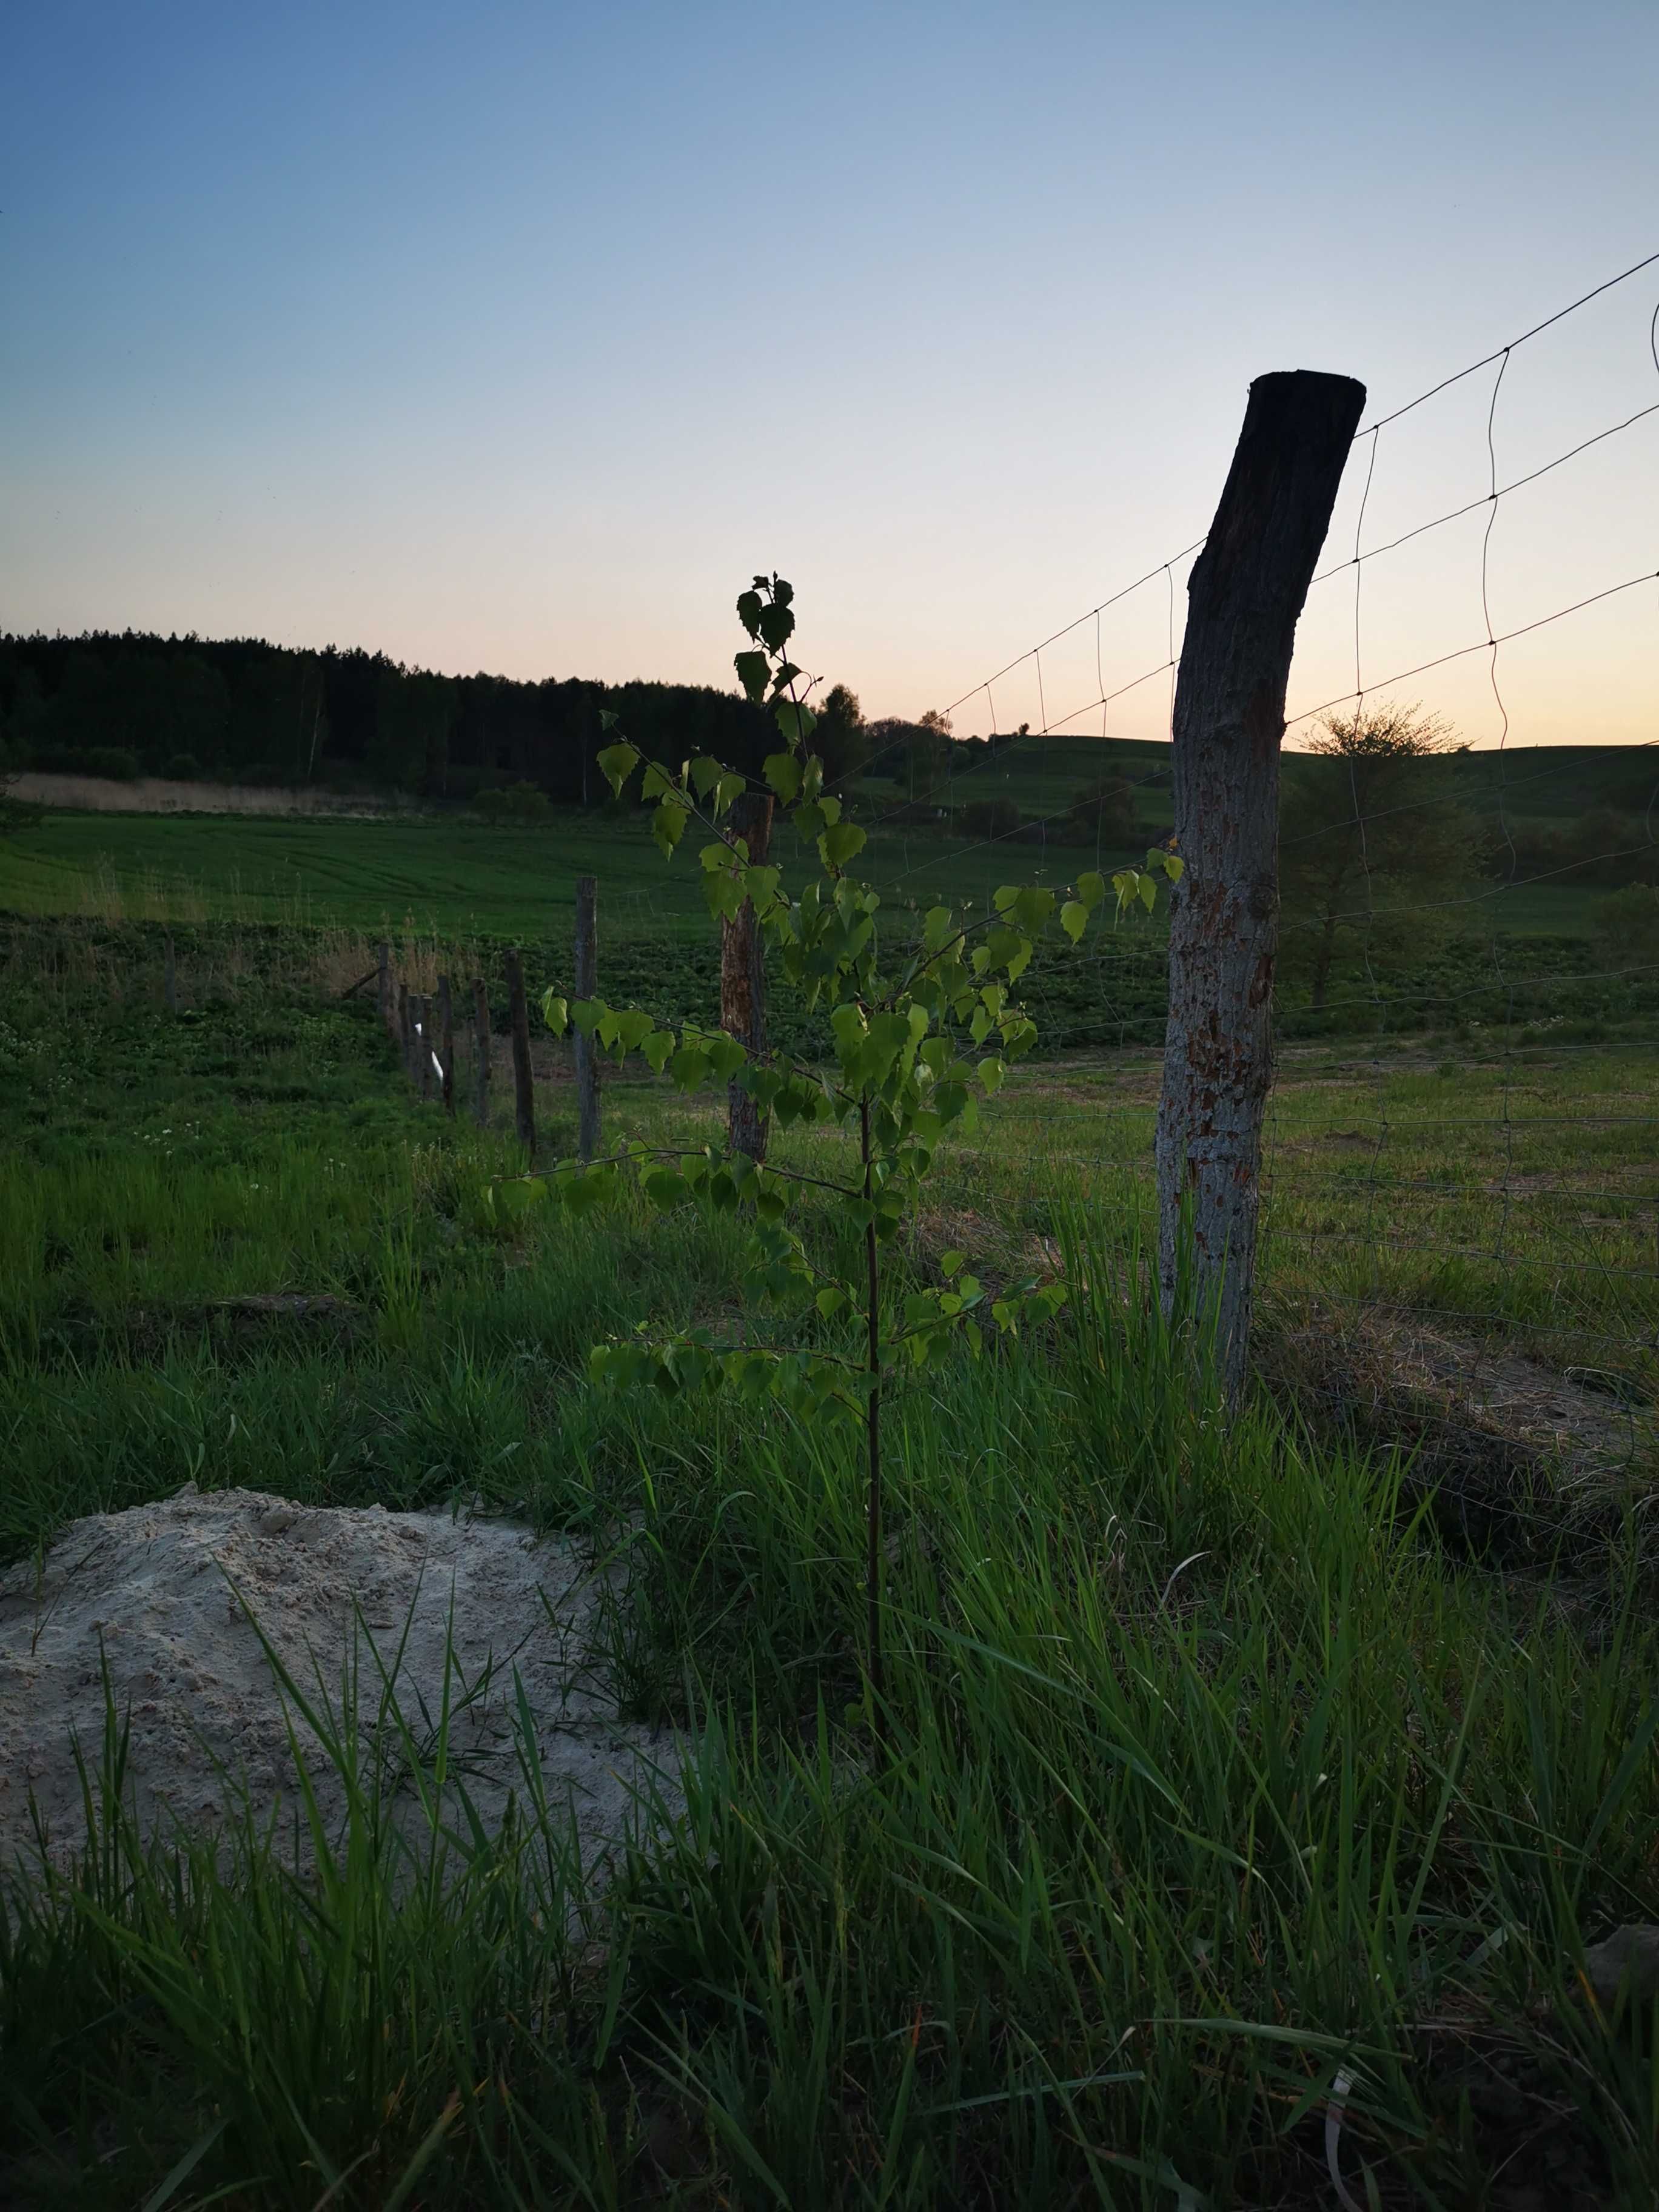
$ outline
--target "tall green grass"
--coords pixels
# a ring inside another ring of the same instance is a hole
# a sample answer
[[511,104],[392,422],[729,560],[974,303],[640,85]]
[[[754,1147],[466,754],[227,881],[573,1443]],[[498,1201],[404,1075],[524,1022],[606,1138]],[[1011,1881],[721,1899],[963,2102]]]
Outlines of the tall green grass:
[[[578,1224],[481,1196],[514,1152],[410,1101],[366,1009],[320,1011],[281,992],[171,1028],[149,1006],[8,1006],[19,1073],[1,1101],[0,1229],[10,1263],[0,1285],[0,1544],[24,1558],[73,1516],[232,1482],[327,1504],[471,1502],[573,1532],[619,1571],[599,1659],[621,1706],[681,1730],[685,1810],[665,1839],[625,1856],[610,1886],[582,1881],[523,1726],[523,1790],[498,1833],[419,1790],[438,1758],[383,1709],[374,1754],[295,1685],[295,1727],[316,1769],[342,1768],[349,1815],[337,1832],[245,1814],[217,1839],[142,1838],[121,1810],[122,1715],[88,1747],[92,1845],[81,1861],[9,1871],[0,1935],[0,2198],[67,2206],[991,2206],[1328,2204],[1328,2133],[1356,2203],[1485,2205],[1516,2146],[1623,2205],[1659,2191],[1653,2007],[1601,2016],[1576,1979],[1584,1946],[1624,1920],[1659,1920],[1656,1641],[1638,1490],[1596,1542],[1563,1522],[1559,1574],[1443,1546],[1408,1467],[1321,1442],[1268,1397],[1224,1415],[1189,1346],[1161,1328],[1137,1241],[1135,1096],[1091,1161],[1065,1144],[1071,1092],[1033,1085],[940,1181],[940,1212],[895,1269],[895,1295],[959,1221],[1010,1270],[1039,1248],[1075,1292],[1054,1329],[900,1395],[890,1410],[889,1718],[879,1751],[859,1720],[861,1535],[859,1455],[840,1432],[690,1401],[596,1397],[581,1364],[592,1340],[642,1319],[723,1321],[737,1310],[739,1261],[732,1225],[619,1213]],[[1420,1069],[1397,1079],[1413,1172],[1468,1174]],[[235,1328],[221,1302],[284,1289],[332,1295],[347,1321]],[[1626,1079],[1610,1069],[1601,1179],[1634,1170]],[[1357,1200],[1316,1154],[1297,1204],[1340,1225]],[[1322,1073],[1330,1121],[1385,1091]],[[999,1165],[996,1146],[1042,1122],[1054,1140]],[[1515,1240],[1517,1315],[1545,1258]]]
[[[1656,1916],[1654,1636],[1647,1610],[1620,1584],[1590,1640],[1528,1595],[1442,1557],[1381,1467],[1317,1456],[1268,1410],[1224,1420],[1139,1297],[1089,1301],[1047,1345],[950,1373],[896,1413],[889,1739],[880,1753],[854,1721],[859,1553],[856,1457],[832,1434],[775,1420],[759,1436],[703,1410],[680,1408],[677,1445],[616,1413],[635,1449],[593,1471],[595,1497],[632,1570],[611,1662],[626,1696],[674,1711],[685,1731],[687,1809],[667,1844],[630,1855],[609,1891],[574,1887],[568,1837],[527,1765],[519,1817],[495,1838],[458,1819],[401,1825],[320,1715],[312,1746],[347,1769],[351,1816],[305,1879],[251,1815],[227,1849],[146,1850],[107,1799],[84,1864],[11,1891],[1,1956],[9,2124],[45,2201],[135,2203],[192,2158],[167,2202],[268,2204],[1178,2205],[1316,2202],[1332,2084],[1348,2081],[1339,2152],[1357,2198],[1476,2204],[1504,2147],[1469,2094],[1501,2058],[1534,2120],[1625,2203],[1659,2187],[1652,2019],[1600,2019],[1575,1987],[1582,1947],[1613,1921]],[[1132,1258],[1095,1242],[1071,1256],[1079,1280],[1114,1281]]]

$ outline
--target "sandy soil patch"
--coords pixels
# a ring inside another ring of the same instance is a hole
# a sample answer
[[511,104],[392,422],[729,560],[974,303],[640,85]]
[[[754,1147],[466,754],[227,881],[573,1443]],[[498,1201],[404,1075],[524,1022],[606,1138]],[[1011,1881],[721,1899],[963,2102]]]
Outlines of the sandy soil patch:
[[[422,1759],[434,1740],[448,1680],[451,1763],[487,1823],[495,1823],[523,1780],[515,1677],[522,1684],[550,1804],[571,1809],[586,1864],[629,1831],[654,1767],[677,1765],[672,1735],[621,1723],[601,1675],[600,1610],[611,1589],[572,1549],[500,1521],[369,1510],[312,1509],[247,1490],[198,1493],[193,1485],[166,1501],[71,1522],[40,1560],[20,1563],[0,1575],[0,1863],[32,1848],[32,1803],[47,1826],[53,1853],[71,1850],[85,1836],[75,1738],[95,1771],[105,1736],[105,1669],[118,1712],[131,1718],[126,1795],[144,1832],[218,1824],[244,1785],[258,1811],[291,1802],[295,1781],[284,1693],[260,1633],[307,1698],[322,1690],[337,1717],[355,1658],[358,1684],[357,1736],[369,1759],[398,1757],[396,1732],[374,1726],[386,1675]],[[338,1814],[344,1796],[296,1712],[298,1735],[327,1812]],[[416,1806],[404,1755],[402,1791]]]

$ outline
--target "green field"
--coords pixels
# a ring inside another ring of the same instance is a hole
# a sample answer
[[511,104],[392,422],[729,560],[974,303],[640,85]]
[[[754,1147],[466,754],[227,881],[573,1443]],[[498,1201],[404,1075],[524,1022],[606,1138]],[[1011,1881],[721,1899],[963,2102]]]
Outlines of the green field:
[[[990,1281],[1057,1275],[1072,1297],[1052,1329],[935,1371],[889,1408],[888,1731],[878,1745],[862,1723],[860,1460],[846,1430],[714,1400],[597,1394],[586,1353],[640,1323],[744,1325],[739,1226],[692,1207],[567,1217],[521,1195],[501,1081],[489,1130],[418,1101],[355,981],[383,927],[411,981],[498,968],[501,939],[522,936],[557,982],[576,874],[601,877],[606,978],[706,1012],[708,933],[632,822],[501,835],[445,825],[58,820],[9,849],[0,975],[1,1547],[26,1562],[72,1516],[231,1484],[320,1504],[481,1505],[623,1561],[629,1601],[605,1664],[623,1709],[687,1730],[686,1814],[601,1892],[572,1886],[556,1819],[532,1798],[504,1835],[410,1825],[360,1786],[347,1832],[301,1872],[279,1826],[152,1850],[116,1816],[83,1863],[0,1881],[0,2197],[64,2207],[946,2207],[1322,2205],[1332,2084],[1347,2081],[1340,2157],[1357,2202],[1490,2206],[1516,2140],[1613,2207],[1659,2191],[1653,2007],[1608,2020],[1583,1999],[1583,1948],[1620,1922],[1659,1921],[1654,1623],[1656,1060],[1639,1036],[1595,1028],[1570,975],[1558,1011],[1486,1028],[1471,997],[1437,1030],[1287,1042],[1273,1104],[1256,1387],[1232,1415],[1158,1320],[1144,1265],[1157,1065],[1141,1036],[1027,1065],[942,1164],[891,1270],[895,1300],[965,1249]],[[615,1076],[604,1085],[605,1133],[695,1146],[716,1127],[655,1081]],[[538,1037],[537,1108],[546,1152],[574,1140],[568,1048]],[[228,1305],[287,1291],[325,1296],[349,1325],[227,1324]],[[1158,942],[1114,938],[1097,982],[1127,1006]],[[1100,1011],[1044,969],[1030,999],[1062,1033]],[[842,1139],[788,1136],[777,1157],[834,1174]],[[816,1199],[801,1226],[826,1260],[848,1231]],[[166,935],[173,938],[180,1007],[162,1002]]]
[[[545,829],[501,830],[465,817],[330,821],[264,817],[53,813],[37,831],[0,842],[0,908],[29,915],[77,914],[346,924],[368,934],[406,921],[450,935],[481,931],[543,943],[568,935],[578,876],[598,878],[606,932],[621,937],[703,928],[703,911],[691,870],[664,863],[639,815],[563,811]],[[1095,848],[1026,839],[988,844],[925,827],[875,827],[860,864],[893,901],[983,900],[1005,880],[1066,881],[1096,860]],[[1583,935],[1596,895],[1593,887],[1480,887],[1473,916],[1478,929],[1546,936]],[[1109,866],[1136,855],[1128,848],[1101,855]],[[787,833],[780,840],[779,858],[790,858]]]

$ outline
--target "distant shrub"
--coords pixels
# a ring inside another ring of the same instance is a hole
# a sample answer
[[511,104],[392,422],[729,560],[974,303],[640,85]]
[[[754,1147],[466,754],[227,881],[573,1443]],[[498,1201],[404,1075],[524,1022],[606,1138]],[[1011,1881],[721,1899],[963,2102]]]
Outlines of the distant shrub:
[[140,763],[137,754],[128,749],[114,747],[94,747],[80,756],[81,772],[92,775],[124,781],[136,780],[140,773]]
[[1659,887],[1635,883],[1598,901],[1592,910],[1592,929],[1607,959],[1622,965],[1642,964],[1659,958]]
[[162,774],[166,779],[177,781],[196,781],[201,777],[201,766],[196,757],[189,753],[179,753],[170,757],[164,765]]
[[1021,816],[1018,803],[1006,796],[971,802],[958,809],[952,823],[963,835],[977,838],[998,838],[1013,836],[1020,828]]
[[492,822],[514,823],[521,826],[544,822],[551,816],[551,804],[546,793],[534,782],[522,781],[506,787],[480,793],[475,803],[478,811]]
[[1115,848],[1133,845],[1136,838],[1136,806],[1134,788],[1127,777],[1118,775],[1101,777],[1075,798],[1058,830],[1066,842],[1096,843]]

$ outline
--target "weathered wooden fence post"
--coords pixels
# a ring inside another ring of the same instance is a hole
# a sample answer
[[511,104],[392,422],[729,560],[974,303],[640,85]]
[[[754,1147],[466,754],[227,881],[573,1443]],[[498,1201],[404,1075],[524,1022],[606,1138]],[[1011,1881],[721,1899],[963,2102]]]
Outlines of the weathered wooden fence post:
[[531,1060],[528,1017],[520,955],[517,950],[509,950],[506,956],[506,969],[508,986],[512,1047],[514,1077],[517,1134],[533,1165],[536,1140],[534,1118],[533,1075]]
[[[722,1027],[745,1047],[752,1060],[764,1058],[766,1050],[763,943],[752,904],[746,899],[736,916],[721,921],[720,1019]],[[760,1163],[765,1158],[769,1130],[768,1118],[734,1079],[728,1085],[728,1135],[731,1146]],[[745,840],[751,866],[766,865],[774,805],[771,796],[748,793],[736,800],[728,820],[732,836]]]
[[1279,768],[1286,684],[1296,627],[1366,394],[1360,383],[1336,374],[1290,371],[1252,382],[1243,428],[1212,527],[1192,572],[1173,722],[1174,828],[1186,870],[1171,898],[1168,1023],[1157,1137],[1160,1283],[1165,1312],[1174,1317],[1189,1256],[1194,1308],[1216,1313],[1219,1370],[1230,1397],[1241,1389],[1249,1348],[1260,1192],[1261,1121],[1271,1076],[1273,996],[1277,947]]
[[454,1042],[453,1007],[450,977],[446,974],[440,976],[438,1030],[441,1042],[441,1078],[442,1104],[447,1114],[453,1118],[456,1111],[453,1079]]
[[174,942],[169,931],[165,939],[164,971],[164,1002],[168,1013],[176,1014],[178,1008],[177,975]]
[[411,1082],[415,1079],[413,1006],[411,996],[406,983],[401,981],[398,988],[398,1031],[406,1076]]
[[[591,1161],[599,1147],[600,1121],[598,1055],[593,1040],[577,1029],[574,1036],[574,1063],[578,1103],[578,1153],[582,1162]],[[574,991],[575,1000],[592,1000],[597,990],[597,880],[591,876],[577,879]]]
[[432,1088],[433,1064],[431,1036],[430,1000],[423,994],[415,1001],[419,1056],[419,1091],[422,1101],[430,1097]]
[[483,978],[475,978],[472,986],[475,1056],[475,1083],[474,1116],[480,1127],[488,1127],[490,1069],[490,1019],[486,984]]
[[383,1026],[390,1030],[392,1021],[392,997],[391,968],[391,949],[388,942],[381,941],[377,947],[377,1014]]

